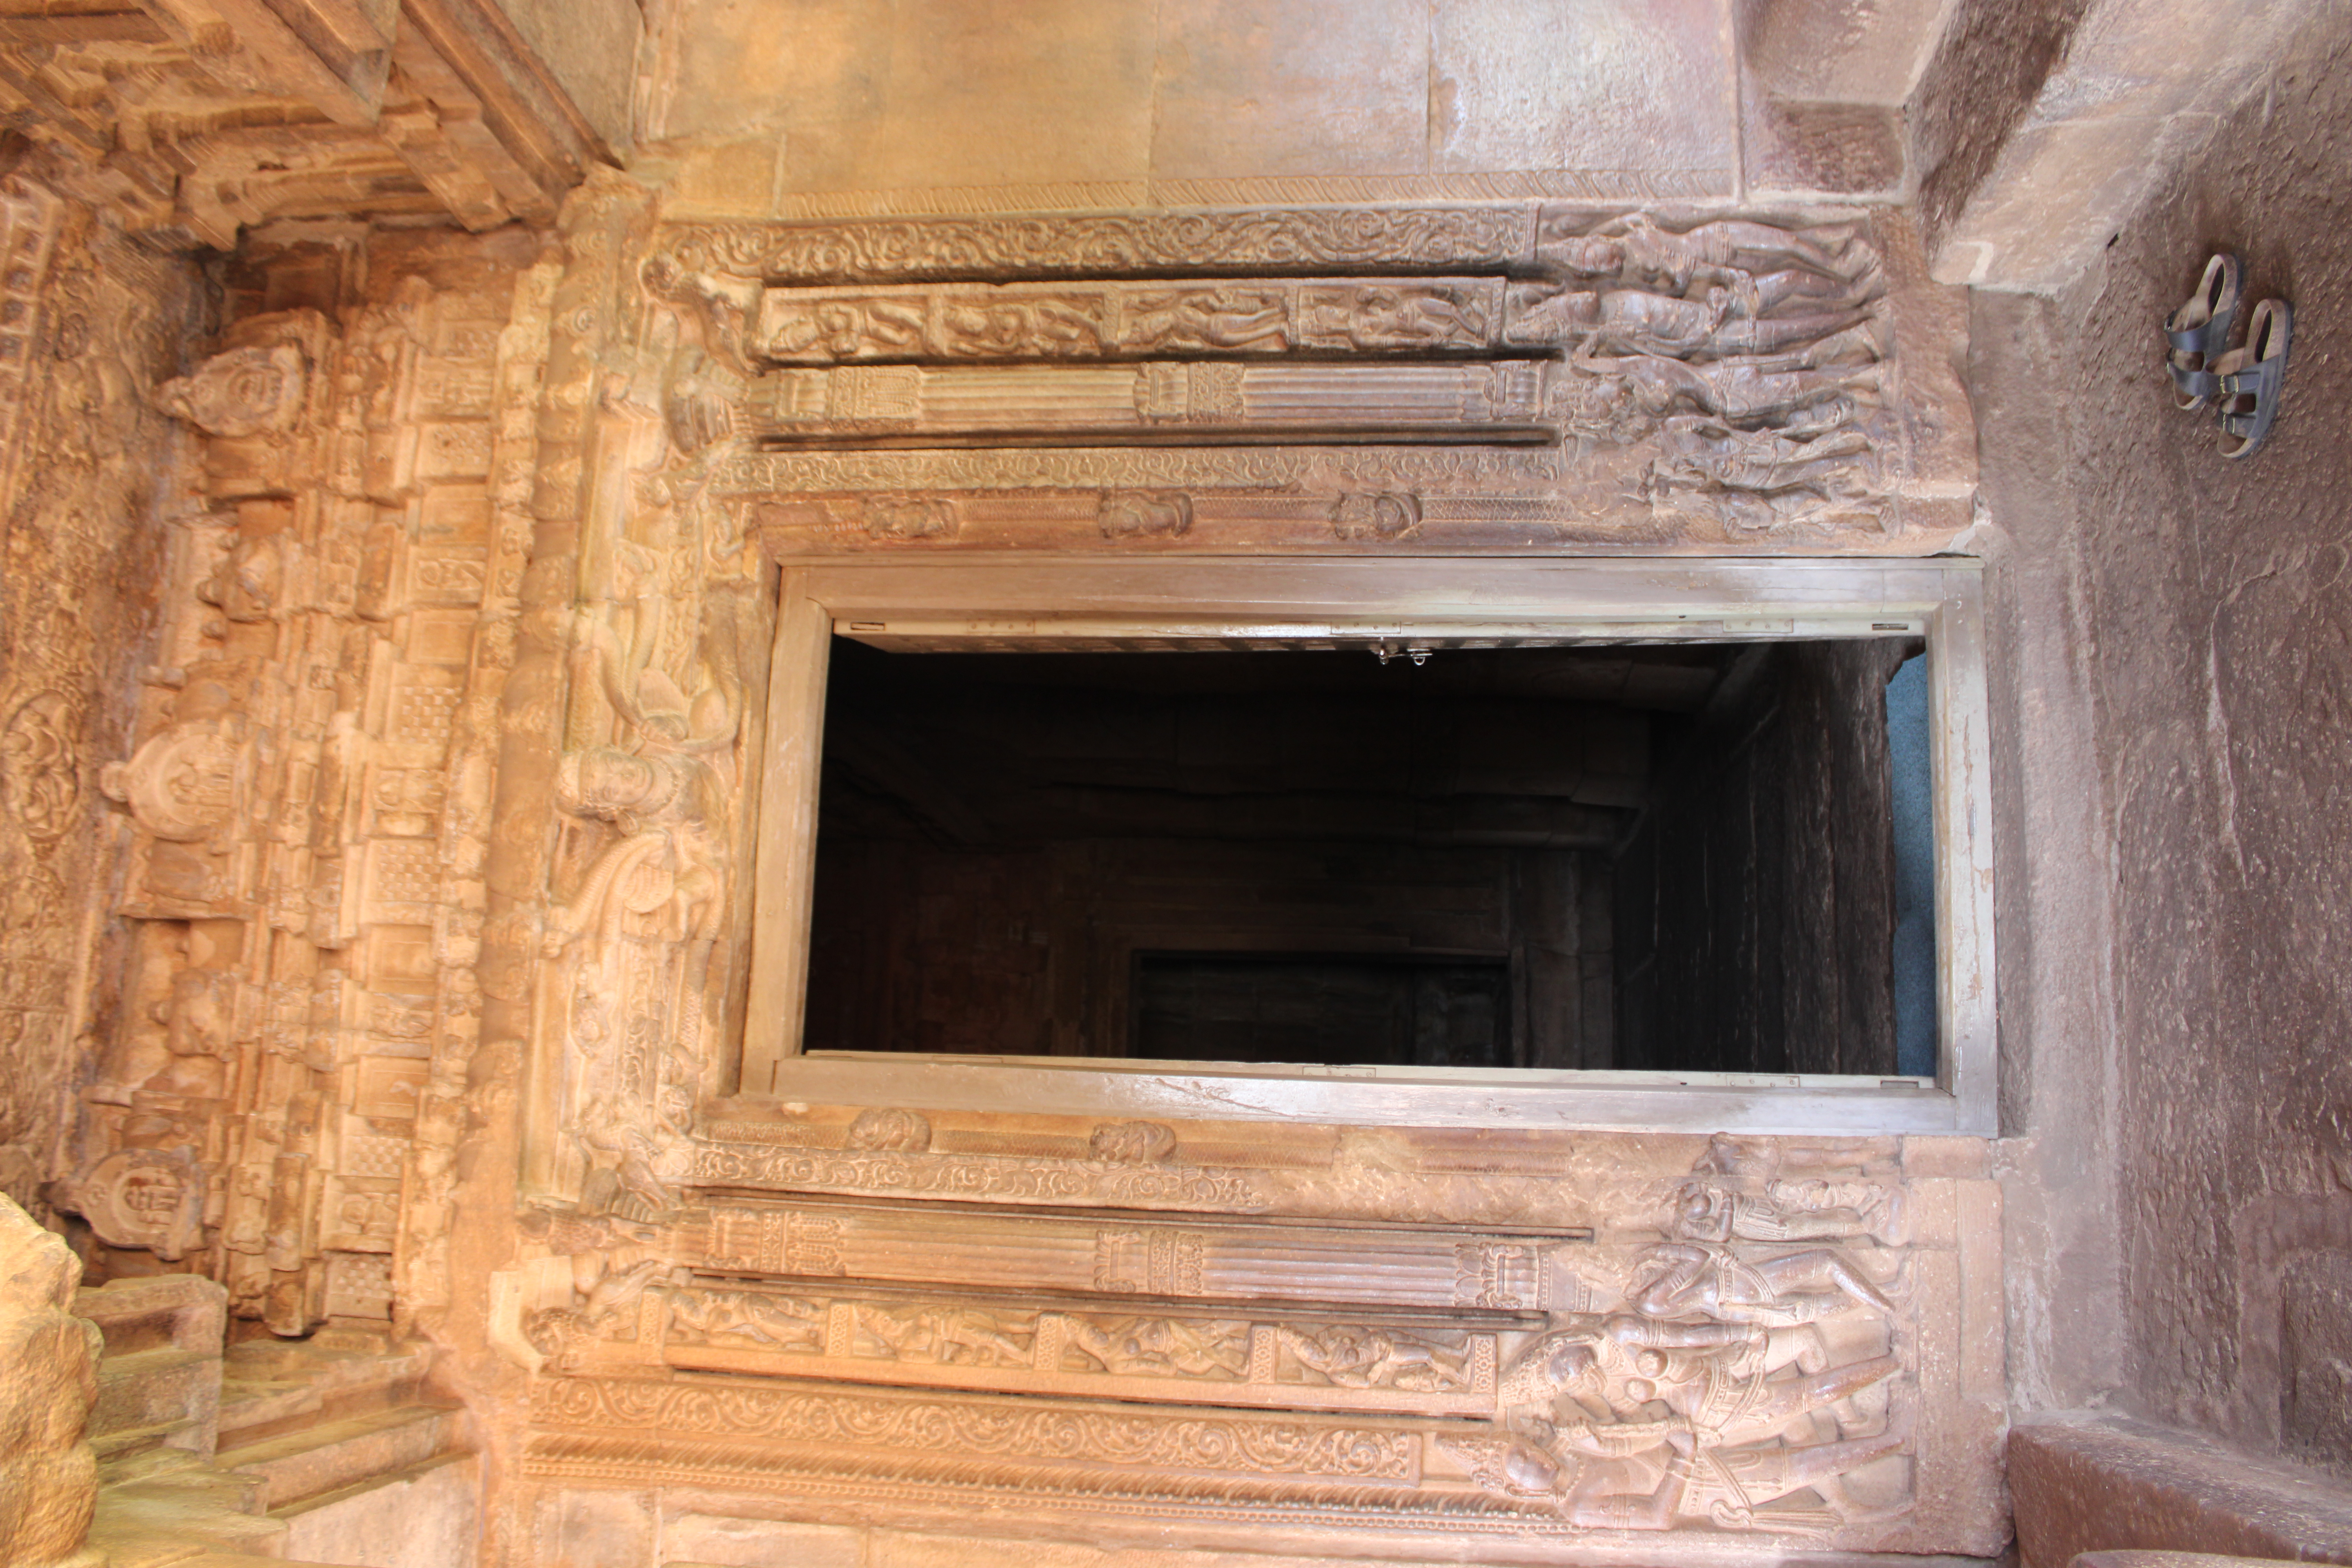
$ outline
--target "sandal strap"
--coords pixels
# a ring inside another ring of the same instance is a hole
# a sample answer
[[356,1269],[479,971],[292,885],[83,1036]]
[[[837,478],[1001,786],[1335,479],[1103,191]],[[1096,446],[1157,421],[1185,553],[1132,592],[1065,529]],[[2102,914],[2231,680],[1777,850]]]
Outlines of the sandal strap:
[[2276,358],[2214,377],[2221,393],[2227,396],[2252,395],[2261,398],[2272,393],[2280,382],[2283,367]]
[[2227,319],[2214,319],[2190,328],[2167,329],[2166,336],[2175,353],[2210,354],[2225,342],[2229,324]]
[[2170,367],[2172,379],[2177,391],[2185,395],[2202,398],[2213,396],[2221,388],[2222,378],[2209,370],[2189,371],[2175,365]]

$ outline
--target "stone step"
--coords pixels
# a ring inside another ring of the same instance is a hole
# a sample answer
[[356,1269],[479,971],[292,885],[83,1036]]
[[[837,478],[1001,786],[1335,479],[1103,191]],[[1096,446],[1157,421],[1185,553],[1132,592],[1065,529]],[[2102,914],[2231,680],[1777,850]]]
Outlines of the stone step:
[[317,1386],[299,1381],[225,1380],[222,1385],[219,1422],[222,1439],[232,1447],[299,1426],[301,1419],[320,1415],[325,1403]]
[[102,1460],[151,1447],[170,1446],[202,1456],[210,1452],[219,1405],[221,1361],[216,1352],[165,1347],[103,1356],[98,1367],[99,1393],[86,1431]]
[[261,1479],[260,1506],[273,1510],[435,1458],[456,1448],[460,1433],[460,1410],[452,1405],[408,1404],[323,1420],[313,1425],[221,1450],[215,1461],[220,1468],[249,1473]]
[[445,1455],[272,1510],[288,1530],[278,1547],[292,1558],[318,1558],[383,1568],[472,1568],[477,1559],[479,1514],[480,1458],[471,1452]]
[[111,1568],[173,1568],[198,1550],[273,1556],[285,1533],[285,1524],[268,1516],[261,1506],[262,1482],[255,1476],[228,1474],[170,1449],[158,1449],[107,1465],[91,1533],[91,1545],[103,1551]]
[[426,1351],[357,1350],[304,1341],[247,1341],[230,1346],[226,1359],[218,1424],[221,1447],[243,1447],[310,1425],[321,1418],[335,1418],[414,1402],[430,1358]]

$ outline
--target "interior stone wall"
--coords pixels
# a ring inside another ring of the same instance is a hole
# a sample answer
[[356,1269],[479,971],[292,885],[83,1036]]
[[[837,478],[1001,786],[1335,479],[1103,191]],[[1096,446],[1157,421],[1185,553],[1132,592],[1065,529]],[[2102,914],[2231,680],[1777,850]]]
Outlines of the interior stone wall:
[[[2107,1388],[2137,1413],[2342,1468],[2352,1459],[2331,1409],[2343,1394],[2341,1317],[2310,1310],[2352,1246],[2352,1060],[2344,1053],[2352,907],[2341,871],[2351,667],[2343,498],[2352,475],[2340,415],[2352,390],[2352,275],[2340,237],[2352,222],[2352,26],[2337,12],[2310,16],[2278,52],[2274,83],[2221,123],[2203,154],[2175,172],[2073,288],[2053,299],[1979,294],[1970,342],[1994,549],[2012,609],[2006,643],[2016,671],[2002,759],[2012,834],[2004,852],[2004,1113],[2021,1180],[2011,1222],[2035,1241],[2012,1255],[2013,1387],[2023,1408],[2089,1404]],[[2245,257],[2248,300],[2290,299],[2296,328],[2284,408],[2266,449],[2242,463],[2222,459],[2210,418],[2172,409],[2156,331],[2218,245]]]
[[[218,1280],[238,1337],[413,1363],[375,1394],[417,1400],[416,1441],[478,1449],[485,1559],[499,1565],[774,1561],[779,1542],[915,1559],[974,1525],[1059,1542],[1647,1561],[1664,1530],[1729,1563],[1814,1548],[1915,1554],[2000,1550],[2000,1202],[1981,1140],[1549,1131],[1374,1129],[1320,1120],[984,1114],[910,1071],[874,1102],[733,1092],[761,871],[753,834],[816,737],[778,723],[819,607],[800,590],[819,556],[947,574],[1013,551],[1129,563],[1263,552],[1349,557],[1933,553],[1967,527],[1974,471],[1948,346],[1958,310],[1896,211],[1755,212],[1738,202],[1727,6],[1709,0],[1653,36],[1598,5],[1628,50],[1579,91],[1616,112],[1557,123],[1534,171],[1490,133],[1529,87],[1518,9],[1402,6],[1409,47],[1261,58],[1248,5],[1206,5],[1154,22],[1154,138],[1138,182],[1021,186],[919,221],[732,221],[711,212],[812,213],[920,146],[963,153],[957,102],[910,54],[883,141],[829,163],[784,132],[759,156],[705,136],[667,189],[599,171],[542,230],[334,221],[247,232],[219,286],[210,352],[137,393],[141,465],[181,486],[151,564],[155,635],[106,754],[61,768],[28,727],[5,776],[26,821],[72,779],[120,851],[119,876],[84,878],[119,935],[70,1135],[48,1172],[100,1276],[181,1271]],[[1681,142],[1647,121],[1683,67],[1724,108]],[[1291,146],[1234,135],[1236,91],[1278,81]],[[1402,138],[1356,174],[1320,174],[1336,126]],[[995,211],[1032,201],[1102,209],[1043,224]],[[202,232],[224,239],[288,206],[250,203]],[[989,40],[1019,67],[1040,38],[1013,28]]]
[[[1751,649],[1727,677],[1717,698],[1675,739],[1660,738],[1659,795],[1618,860],[1615,953],[1621,991],[1618,1067],[1702,1068],[1725,1071],[1891,1074],[1895,1070],[1892,954],[1894,922],[1893,826],[1885,688],[1908,645],[1884,641]],[[1707,1041],[1709,1055],[1687,1056],[1692,1041]]]

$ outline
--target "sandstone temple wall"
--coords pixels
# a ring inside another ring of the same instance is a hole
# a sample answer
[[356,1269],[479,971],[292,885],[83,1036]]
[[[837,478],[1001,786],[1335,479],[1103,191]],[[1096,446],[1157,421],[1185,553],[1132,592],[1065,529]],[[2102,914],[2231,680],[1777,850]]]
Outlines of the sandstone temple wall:
[[[421,1336],[487,1461],[486,1547],[492,1561],[649,1562],[632,1542],[684,1517],[940,1528],[982,1507],[1029,1531],[1225,1544],[1350,1541],[1392,1554],[1467,1531],[1488,1556],[1640,1556],[1661,1528],[1738,1559],[1792,1541],[1866,1550],[1991,1552],[2000,1542],[1999,1200],[1975,1140],[1391,1131],[1198,1118],[1122,1120],[782,1100],[741,1079],[761,791],[776,792],[770,665],[793,563],[862,554],[928,573],[1009,551],[1165,563],[1229,552],[1387,556],[1616,552],[1928,554],[1969,522],[1966,414],[1935,342],[1952,320],[1898,219],[1857,213],[1802,225],[1538,206],[800,226],[667,221],[655,192],[595,175],[554,236],[328,226],[259,235],[222,270],[211,352],[137,405],[149,458],[179,453],[174,503],[152,526],[156,639],[97,786],[123,847],[90,912],[114,931],[120,1006],[99,1024],[52,1198],[84,1225],[100,1274],[189,1269],[220,1280],[240,1333]],[[1417,444],[1358,444],[1361,422],[1417,432]],[[991,447],[996,429],[1070,442]],[[1220,279],[1150,283],[1208,262]]]

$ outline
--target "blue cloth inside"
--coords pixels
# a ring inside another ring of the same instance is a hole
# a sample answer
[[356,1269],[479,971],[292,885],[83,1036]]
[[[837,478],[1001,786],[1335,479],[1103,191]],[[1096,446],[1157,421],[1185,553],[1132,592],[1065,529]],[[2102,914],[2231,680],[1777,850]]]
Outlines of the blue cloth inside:
[[1927,655],[1906,659],[1886,687],[1887,730],[1891,760],[1895,926],[1892,946],[1897,1073],[1907,1076],[1931,1077],[1937,1070],[1938,1049],[1937,998],[1932,778]]

